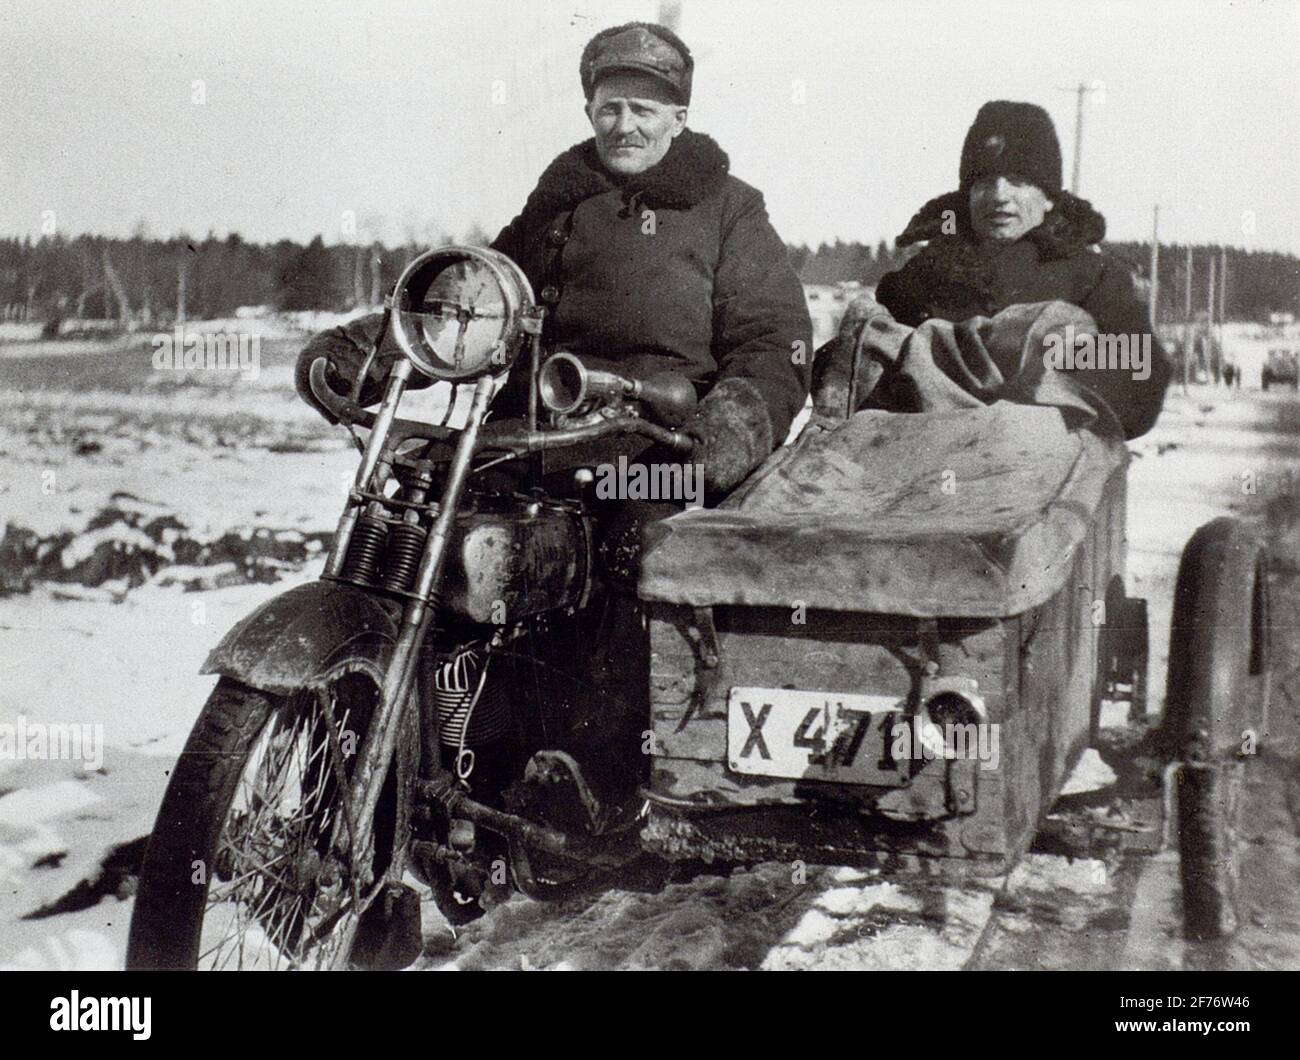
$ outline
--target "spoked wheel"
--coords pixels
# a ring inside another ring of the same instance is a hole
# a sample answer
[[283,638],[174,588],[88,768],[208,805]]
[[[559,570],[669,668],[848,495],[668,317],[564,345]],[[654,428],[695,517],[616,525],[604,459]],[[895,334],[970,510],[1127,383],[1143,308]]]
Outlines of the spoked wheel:
[[1230,936],[1236,929],[1237,852],[1244,769],[1266,734],[1270,673],[1267,580],[1264,550],[1251,532],[1237,520],[1221,517],[1198,530],[1183,553],[1176,585],[1166,701],[1165,732],[1172,754],[1181,761],[1176,778],[1185,935],[1198,941]]
[[347,967],[359,919],[381,888],[393,857],[398,829],[397,769],[389,771],[366,864],[351,864],[355,854],[330,850],[337,825],[349,852],[353,821],[345,790],[379,696],[378,686],[367,674],[345,671],[321,689],[276,697],[222,678],[200,716],[168,786],[143,865],[128,945],[127,968],[270,969],[321,969]]

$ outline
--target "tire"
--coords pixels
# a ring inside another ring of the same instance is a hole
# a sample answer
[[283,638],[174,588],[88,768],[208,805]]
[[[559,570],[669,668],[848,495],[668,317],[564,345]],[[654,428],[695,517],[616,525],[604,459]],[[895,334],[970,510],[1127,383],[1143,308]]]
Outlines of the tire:
[[[274,696],[222,677],[206,703],[171,776],[143,862],[129,936],[126,963],[127,969],[262,968],[342,967],[347,965],[360,911],[349,893],[350,867],[344,864],[332,872],[328,841],[341,806],[339,775],[349,776],[356,757],[344,751],[344,739],[359,749],[379,694],[373,679],[343,666],[328,686],[336,731],[330,736],[324,698],[306,690],[294,696]],[[371,878],[379,881],[391,863],[404,815],[396,795],[399,770],[391,769],[376,818]],[[296,799],[291,815],[277,814],[278,802]],[[318,946],[311,946],[314,934],[324,931]]]
[[1177,777],[1179,839],[1185,934],[1196,941],[1230,936],[1236,929],[1236,852],[1244,765],[1266,733],[1269,674],[1267,583],[1264,554],[1254,535],[1239,521],[1222,517],[1200,528],[1184,550],[1176,582],[1166,701],[1165,730],[1170,751],[1183,762]]

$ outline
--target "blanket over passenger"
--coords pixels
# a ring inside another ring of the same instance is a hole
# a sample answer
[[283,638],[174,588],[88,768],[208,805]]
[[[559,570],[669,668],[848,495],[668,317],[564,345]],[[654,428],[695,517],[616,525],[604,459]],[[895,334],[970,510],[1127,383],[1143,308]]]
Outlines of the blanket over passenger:
[[957,323],[932,318],[916,328],[898,324],[884,307],[864,295],[849,306],[836,337],[818,351],[814,366],[813,398],[816,415],[834,422],[869,406],[901,412],[923,412],[976,407],[999,400],[1061,408],[1072,426],[1090,426],[1099,431],[1119,430],[1118,421],[1103,399],[1075,376],[1052,368],[1046,355],[1072,341],[1095,338],[1098,329],[1090,314],[1070,303],[1055,301],[1011,306],[992,317],[976,317]]
[[[896,324],[880,306],[859,302],[828,356],[824,346],[815,365],[814,416],[797,440],[775,452],[719,509],[687,511],[646,527],[639,590],[644,599],[702,606],[736,604],[938,616],[999,617],[1015,614],[1047,601],[1063,583],[1106,489],[1128,460],[1120,427],[1102,399],[1044,361],[1045,335],[1070,325],[1078,335],[1092,322],[1080,309],[1058,302],[1011,307],[996,316],[956,324],[934,320],[915,329]],[[862,406],[884,402],[895,412]]]

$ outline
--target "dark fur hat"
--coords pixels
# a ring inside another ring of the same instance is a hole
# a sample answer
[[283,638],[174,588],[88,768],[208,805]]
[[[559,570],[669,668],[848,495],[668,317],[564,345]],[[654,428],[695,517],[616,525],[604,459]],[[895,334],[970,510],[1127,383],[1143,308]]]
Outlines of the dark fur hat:
[[980,109],[964,141],[960,164],[960,187],[965,192],[980,178],[999,175],[1016,175],[1034,183],[1051,196],[1062,190],[1062,160],[1061,149],[1051,117],[1042,107],[1029,103],[1002,100],[985,103]]

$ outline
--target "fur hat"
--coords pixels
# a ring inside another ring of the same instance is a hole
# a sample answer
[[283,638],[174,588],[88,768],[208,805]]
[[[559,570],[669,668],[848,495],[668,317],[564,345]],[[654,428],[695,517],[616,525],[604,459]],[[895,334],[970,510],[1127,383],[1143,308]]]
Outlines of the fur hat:
[[992,100],[981,107],[964,141],[960,164],[960,187],[966,193],[979,179],[999,175],[1015,175],[1032,182],[1053,197],[1062,191],[1062,160],[1061,149],[1051,117],[1043,108],[1031,103]]
[[633,72],[651,76],[669,88],[677,100],[684,105],[690,104],[694,63],[689,49],[672,31],[658,24],[633,22],[603,30],[591,39],[585,47],[580,60],[580,76],[586,99],[590,101],[593,97],[597,81],[604,75],[616,72]]

